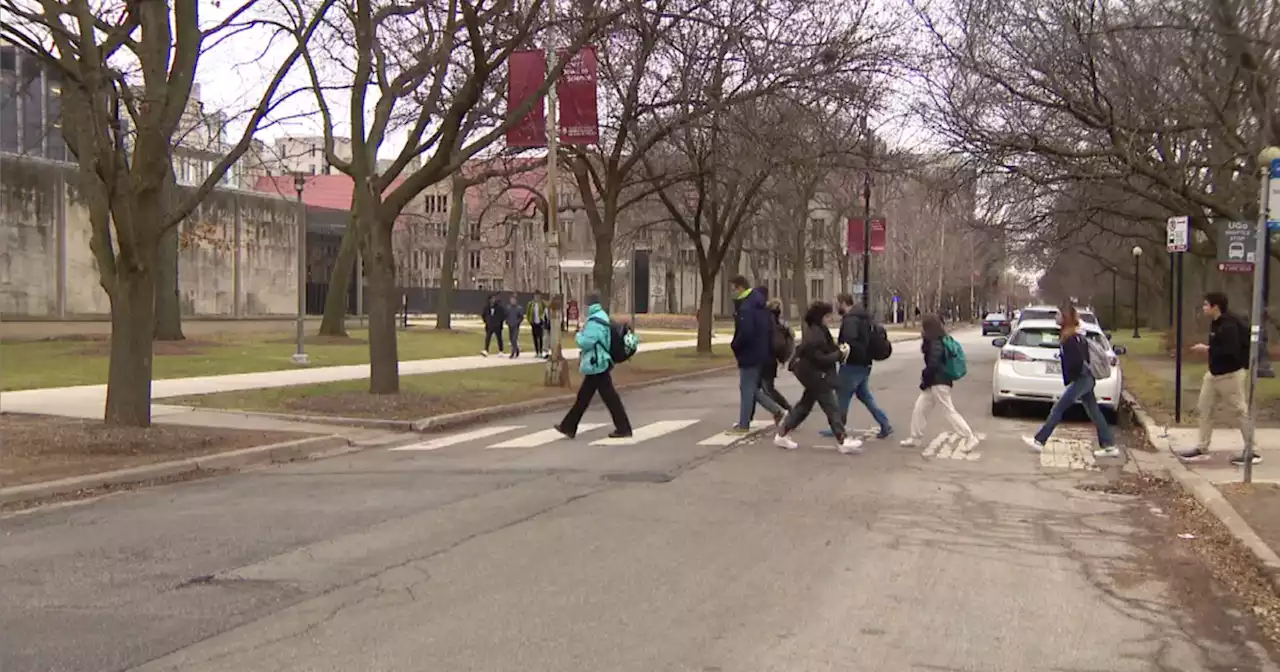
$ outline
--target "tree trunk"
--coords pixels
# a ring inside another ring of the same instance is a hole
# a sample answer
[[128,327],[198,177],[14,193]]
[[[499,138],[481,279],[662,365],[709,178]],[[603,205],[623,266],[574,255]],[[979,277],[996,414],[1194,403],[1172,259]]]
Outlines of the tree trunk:
[[435,329],[450,330],[454,281],[456,274],[462,217],[462,205],[465,197],[466,183],[456,178],[452,186],[451,200],[452,206],[449,211],[445,247],[442,263],[439,300]]
[[795,252],[792,256],[792,265],[791,274],[794,309],[793,319],[798,320],[803,316],[808,306],[809,298],[807,294],[806,274],[807,264],[807,253],[805,245],[805,224],[797,227]]
[[160,239],[158,251],[156,271],[154,275],[155,285],[155,322],[154,339],[161,341],[180,341],[185,339],[182,327],[178,281],[179,265],[179,226],[174,226]]
[[[180,341],[185,339],[182,328],[179,292],[179,229],[182,223],[170,228],[159,241],[158,262],[155,275],[155,340],[168,341]],[[176,207],[177,193],[176,177],[170,165],[164,184],[163,193],[166,213]]]
[[368,235],[366,266],[370,283],[369,316],[370,392],[374,394],[395,394],[399,392],[398,360],[396,322],[396,310],[399,303],[399,294],[396,286],[394,256],[392,248],[390,227],[378,222],[372,222],[366,228]]
[[110,298],[112,330],[110,348],[107,395],[104,419],[107,425],[139,427],[150,427],[153,342],[155,326],[155,279],[149,270],[154,268],[155,254],[139,248],[134,254],[144,257],[132,263],[122,261],[118,266]]
[[330,275],[322,320],[319,331],[319,335],[343,337],[347,336],[346,319],[348,312],[348,294],[359,250],[360,233],[354,214],[348,223],[343,235],[339,251]]
[[614,261],[613,254],[613,236],[611,228],[607,235],[607,240],[602,237],[598,237],[595,242],[596,246],[593,258],[594,264],[592,272],[595,292],[599,294],[602,307],[608,312],[611,304],[614,270],[613,265]]
[[715,292],[714,275],[709,279],[703,273],[700,294],[699,292],[698,331],[696,352],[701,353],[710,353],[712,349],[712,333]]

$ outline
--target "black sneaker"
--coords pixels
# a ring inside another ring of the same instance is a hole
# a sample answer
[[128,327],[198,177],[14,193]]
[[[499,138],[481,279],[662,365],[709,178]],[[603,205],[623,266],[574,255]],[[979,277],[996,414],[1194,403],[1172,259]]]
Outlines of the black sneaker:
[[576,432],[569,432],[564,429],[561,425],[558,424],[554,426],[555,430],[559,432],[566,437],[573,440],[576,436]]
[[1177,455],[1180,460],[1187,462],[1202,461],[1210,458],[1210,452],[1195,447],[1194,449],[1178,452]]
[[622,432],[624,431],[615,430],[608,435],[608,438],[618,439],[627,438],[631,438],[633,435],[631,431]]
[[[1243,453],[1230,459],[1231,464],[1235,466],[1244,466],[1245,462],[1245,457]],[[1254,466],[1262,462],[1262,457],[1258,452],[1254,452],[1251,457],[1253,457],[1251,461]]]

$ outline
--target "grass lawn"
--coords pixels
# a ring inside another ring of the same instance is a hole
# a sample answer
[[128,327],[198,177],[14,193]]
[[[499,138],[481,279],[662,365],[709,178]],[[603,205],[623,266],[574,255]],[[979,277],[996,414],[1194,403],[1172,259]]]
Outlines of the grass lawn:
[[[154,379],[160,379],[278,370],[296,368],[290,359],[295,349],[293,331],[282,330],[259,333],[229,333],[209,335],[178,342],[159,342],[155,344]],[[106,383],[107,378],[109,342],[100,337],[0,342],[0,391]],[[483,334],[470,331],[438,332],[429,328],[414,328],[398,333],[398,353],[401,361],[441,358],[478,354],[483,344]],[[306,348],[312,367],[368,363],[367,330],[350,330],[347,339],[314,336],[308,337]],[[655,334],[641,336],[644,342],[679,340],[684,336]],[[525,329],[521,339],[522,346],[531,352],[533,343]],[[566,333],[564,347],[575,347],[572,333]]]
[[[1162,332],[1142,332],[1142,339],[1132,339],[1130,333],[1115,335],[1114,343],[1127,347],[1127,353],[1121,358],[1126,388],[1159,423],[1172,425],[1175,413],[1174,378],[1176,361],[1164,351]],[[1198,421],[1197,404],[1201,381],[1207,370],[1206,356],[1188,352],[1184,357],[1183,372],[1182,426],[1194,426]],[[1259,421],[1271,424],[1280,423],[1280,378],[1260,379],[1256,389],[1259,400]]]
[[[543,387],[543,365],[522,365],[461,372],[402,376],[400,395],[369,395],[368,380],[362,380],[213,394],[165,400],[166,403],[230,409],[333,416],[409,420],[503,404],[571,394],[582,379],[573,367],[573,389]],[[616,367],[613,374],[614,382],[619,385],[731,365],[734,359],[726,346],[718,346],[710,356],[698,355],[692,347],[639,353],[633,359]]]

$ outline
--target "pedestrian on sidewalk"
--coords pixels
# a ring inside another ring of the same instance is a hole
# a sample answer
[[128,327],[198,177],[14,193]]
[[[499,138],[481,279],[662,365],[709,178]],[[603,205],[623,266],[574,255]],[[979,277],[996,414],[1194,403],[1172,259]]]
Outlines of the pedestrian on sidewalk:
[[786,398],[777,389],[775,385],[779,364],[788,362],[795,350],[794,335],[781,317],[781,302],[777,299],[767,299],[766,306],[773,319],[771,338],[772,355],[763,367],[760,387],[757,391],[757,402],[761,396],[769,398],[785,411],[790,411],[792,407]]
[[760,388],[764,366],[773,357],[772,338],[774,321],[766,306],[767,297],[760,289],[753,290],[744,276],[737,275],[731,281],[735,305],[735,331],[730,344],[739,369],[740,399],[738,423],[729,431],[744,434],[749,431],[757,401],[773,415],[775,422],[780,422],[784,413],[782,409],[772,398],[766,395],[756,396]]
[[813,302],[806,312],[801,329],[801,338],[793,358],[793,371],[804,389],[802,396],[782,420],[774,440],[776,446],[790,450],[798,449],[798,445],[790,435],[808,416],[816,403],[827,417],[832,434],[837,439],[839,451],[846,455],[861,452],[862,442],[847,436],[839,410],[835,394],[836,365],[848,352],[848,346],[837,346],[825,323],[825,318],[834,311],[830,302]]
[[[1198,405],[1199,429],[1198,445],[1193,449],[1179,453],[1181,460],[1192,461],[1207,459],[1213,434],[1214,414],[1219,405],[1227,410],[1230,421],[1238,427],[1246,443],[1250,441],[1248,434],[1248,410],[1245,389],[1251,349],[1251,327],[1244,319],[1230,312],[1227,295],[1219,292],[1212,292],[1204,295],[1203,312],[1212,319],[1208,344],[1197,344],[1192,347],[1193,352],[1208,353],[1209,368],[1202,380]],[[1263,460],[1255,445],[1251,462],[1256,465]],[[1244,466],[1243,452],[1230,460],[1233,465]]]
[[969,453],[979,444],[979,438],[955,408],[952,398],[952,388],[955,381],[954,373],[948,371],[948,360],[964,358],[958,344],[947,333],[939,316],[931,313],[922,319],[921,333],[923,341],[921,348],[924,364],[921,376],[920,393],[914,405],[909,437],[899,444],[905,447],[918,447],[922,444],[930,413],[935,405],[942,405],[947,420],[955,431],[965,441],[960,452]]
[[1095,457],[1116,457],[1121,454],[1115,445],[1112,431],[1099,406],[1094,391],[1098,377],[1105,378],[1110,375],[1110,362],[1106,361],[1107,355],[1100,343],[1096,348],[1090,345],[1080,327],[1080,319],[1075,305],[1065,304],[1060,307],[1056,319],[1060,327],[1059,342],[1062,375],[1066,390],[1054,405],[1047,420],[1033,437],[1022,438],[1037,453],[1043,451],[1044,446],[1069,409],[1078,402],[1082,404],[1087,414],[1097,429],[1099,449],[1095,451]]
[[549,352],[549,348],[544,349],[544,336],[549,330],[550,322],[548,305],[544,298],[543,292],[535,292],[533,299],[529,303],[526,310],[526,316],[528,320],[537,358],[542,358],[545,352]]
[[502,333],[505,321],[506,310],[500,303],[500,299],[497,294],[490,294],[486,300],[486,304],[480,315],[485,327],[485,344],[481,354],[487,357],[490,351],[491,340],[496,336],[499,355],[505,350]]
[[611,320],[600,304],[598,295],[588,295],[587,300],[587,319],[583,320],[575,339],[579,349],[580,370],[584,377],[578,391],[575,403],[555,429],[570,439],[575,437],[579,424],[593,397],[598,392],[610,414],[615,428],[609,438],[624,438],[632,436],[632,428],[624,406],[612,381],[611,374],[614,364],[610,355],[612,334]]
[[518,303],[518,298],[513,291],[509,297],[509,302],[506,308],[505,319],[508,329],[511,351],[510,358],[516,358],[520,356],[519,339],[519,332],[520,326],[524,319],[525,311]]
[[849,345],[849,354],[838,370],[837,398],[844,423],[848,427],[851,402],[855,396],[867,409],[879,428],[877,438],[884,439],[890,436],[893,431],[886,414],[878,405],[870,389],[869,381],[873,364],[873,340],[883,339],[884,343],[874,343],[875,347],[891,349],[882,326],[878,329],[874,318],[863,308],[857,304],[850,293],[841,293],[838,297],[838,311],[842,318],[837,343]]

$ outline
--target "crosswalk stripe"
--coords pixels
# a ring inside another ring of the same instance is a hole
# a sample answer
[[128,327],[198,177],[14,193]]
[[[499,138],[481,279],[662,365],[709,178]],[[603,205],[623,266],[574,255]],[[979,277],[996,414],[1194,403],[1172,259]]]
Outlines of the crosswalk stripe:
[[[701,441],[696,445],[703,446],[727,446],[742,439],[744,435],[740,433],[736,433],[729,431],[724,431]],[[751,429],[756,430],[765,429],[776,424],[770,420],[763,420],[761,421],[753,421],[750,425]]]
[[[557,429],[547,429],[489,446],[488,449],[516,448],[528,448],[541,446],[565,437]],[[605,423],[581,423],[578,429],[579,434],[594,430],[605,426]]]
[[[966,440],[962,435],[952,432],[942,432],[931,441],[921,454],[925,458],[977,461],[981,458],[981,453],[974,451],[965,452],[964,447]],[[976,434],[979,442],[984,441],[986,437],[984,434]]]
[[492,426],[471,431],[442,437],[424,442],[392,448],[391,451],[430,451],[475,440],[489,437],[524,428],[523,424],[513,426]]
[[607,438],[594,441],[590,445],[596,446],[619,445],[633,445],[649,439],[655,438],[697,424],[698,420],[671,420],[651,423],[633,431],[633,435],[628,438]]

